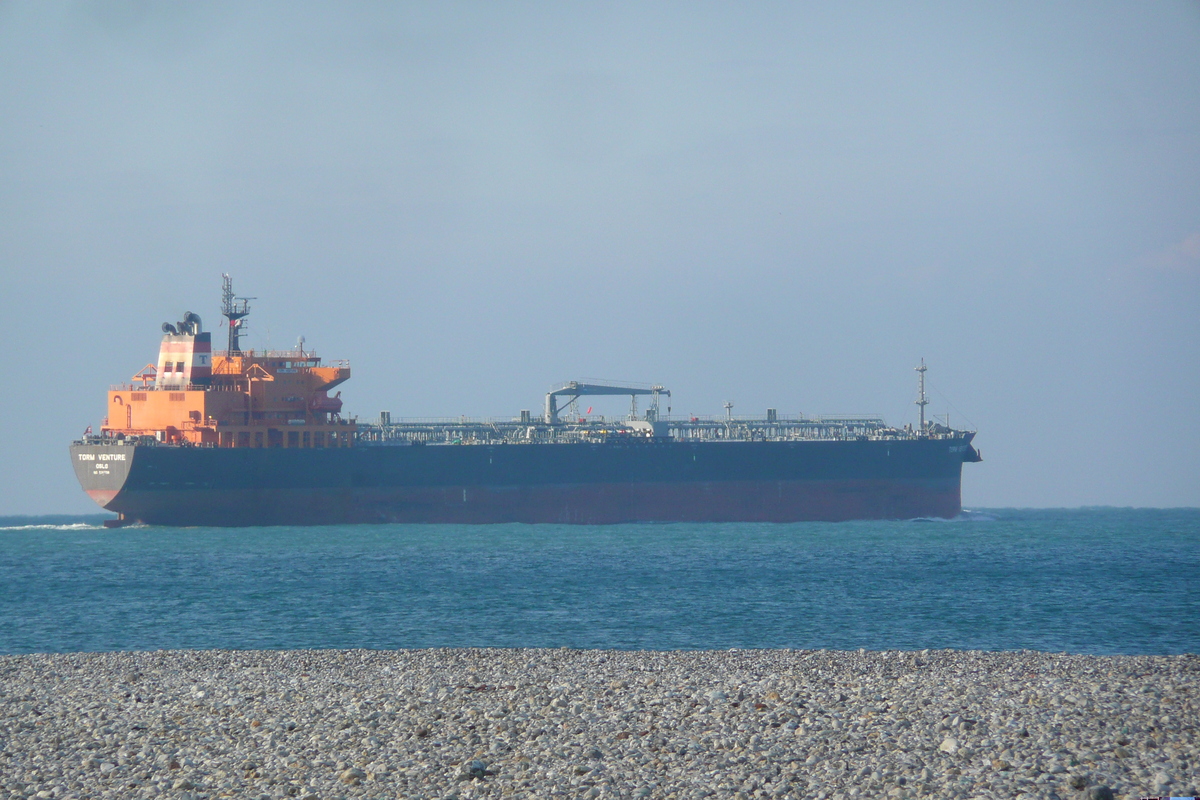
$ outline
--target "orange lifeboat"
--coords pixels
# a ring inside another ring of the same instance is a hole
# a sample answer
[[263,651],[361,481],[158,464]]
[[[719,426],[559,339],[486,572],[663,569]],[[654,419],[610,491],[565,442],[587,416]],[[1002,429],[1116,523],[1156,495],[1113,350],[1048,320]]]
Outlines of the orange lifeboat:
[[340,398],[340,390],[333,398],[329,397],[323,394],[314,395],[309,402],[309,410],[314,413],[330,413],[335,414],[340,413],[343,404]]

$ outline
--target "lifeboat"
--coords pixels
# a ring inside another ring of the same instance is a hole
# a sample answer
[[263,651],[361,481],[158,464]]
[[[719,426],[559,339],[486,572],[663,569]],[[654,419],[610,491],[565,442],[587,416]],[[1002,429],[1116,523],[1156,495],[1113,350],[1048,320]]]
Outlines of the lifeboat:
[[340,413],[343,404],[340,398],[340,391],[333,397],[329,397],[323,394],[314,395],[309,402],[309,410],[314,413],[331,413],[335,414]]

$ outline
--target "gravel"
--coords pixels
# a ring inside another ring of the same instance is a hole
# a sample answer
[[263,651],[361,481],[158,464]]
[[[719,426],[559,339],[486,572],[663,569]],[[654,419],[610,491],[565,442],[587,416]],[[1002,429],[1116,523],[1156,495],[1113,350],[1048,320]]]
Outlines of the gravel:
[[310,798],[854,798],[1091,798],[1196,795],[1200,763],[1200,656],[1085,656],[1028,652],[702,651],[670,652],[439,649],[404,651],[182,651],[0,656],[0,798]]

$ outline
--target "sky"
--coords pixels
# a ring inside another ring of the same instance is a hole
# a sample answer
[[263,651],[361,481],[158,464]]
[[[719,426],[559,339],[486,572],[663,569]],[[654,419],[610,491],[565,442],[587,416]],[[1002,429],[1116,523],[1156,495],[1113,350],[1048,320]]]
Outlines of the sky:
[[741,414],[879,414],[896,426],[917,420],[915,365],[927,361],[931,413],[976,431],[984,462],[963,466],[965,507],[1200,506],[1200,2],[812,3],[168,3],[112,1],[0,3],[0,430],[0,514],[89,513],[98,509],[77,486],[66,446],[105,414],[105,392],[156,359],[161,323],[194,310],[219,340],[221,273],[251,300],[248,346],[286,348],[302,337],[324,357],[350,359],[354,377],[341,387],[346,412],[361,417],[508,416],[539,407],[553,384],[581,377],[659,383],[671,389],[674,414]]

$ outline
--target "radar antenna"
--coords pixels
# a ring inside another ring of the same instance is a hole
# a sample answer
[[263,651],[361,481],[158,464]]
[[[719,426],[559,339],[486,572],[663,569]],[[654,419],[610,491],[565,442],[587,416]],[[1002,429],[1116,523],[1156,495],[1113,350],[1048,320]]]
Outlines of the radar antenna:
[[924,431],[926,427],[925,416],[925,407],[929,402],[926,395],[925,388],[925,373],[927,368],[922,357],[920,367],[914,368],[919,374],[919,393],[918,398],[914,403],[920,407],[920,430]]
[[229,320],[228,343],[228,351],[231,355],[241,352],[239,338],[243,328],[241,320],[249,314],[249,308],[248,301],[257,298],[249,297],[235,297],[233,292],[231,276],[223,273],[223,291],[222,314]]

